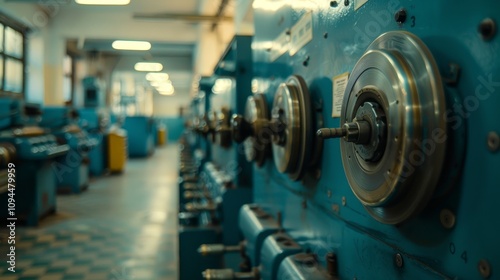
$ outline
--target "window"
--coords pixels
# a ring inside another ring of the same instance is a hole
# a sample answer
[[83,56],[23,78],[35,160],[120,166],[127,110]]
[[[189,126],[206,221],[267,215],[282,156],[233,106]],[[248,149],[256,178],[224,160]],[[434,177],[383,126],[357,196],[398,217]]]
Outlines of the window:
[[24,94],[24,89],[25,77],[24,73],[25,65],[25,47],[24,43],[25,39],[26,28],[18,24],[9,18],[2,14],[0,14],[0,94],[5,95],[17,95]]
[[63,64],[63,71],[64,75],[63,82],[63,94],[65,102],[71,104],[73,101],[73,66],[74,68],[73,62],[73,58],[69,55],[67,54],[64,59]]

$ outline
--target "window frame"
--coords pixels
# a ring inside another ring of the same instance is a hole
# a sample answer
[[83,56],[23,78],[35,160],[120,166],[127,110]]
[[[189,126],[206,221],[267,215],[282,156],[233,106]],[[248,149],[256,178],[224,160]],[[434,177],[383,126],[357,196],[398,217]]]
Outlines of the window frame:
[[[0,67],[2,67],[2,75],[0,78],[2,81],[0,85],[0,96],[8,97],[23,98],[24,100],[26,88],[26,67],[27,45],[27,34],[29,30],[26,26],[3,13],[0,12],[0,24],[4,25],[3,32],[3,45],[0,52],[0,57],[4,58]],[[6,83],[6,67],[7,59],[12,59],[16,61],[21,62],[22,66],[22,71],[23,75],[21,85],[21,91],[19,92],[8,91],[4,90]],[[5,53],[6,51],[6,33],[7,27],[8,27],[20,33],[23,41],[22,46],[22,58],[20,59],[14,56]]]

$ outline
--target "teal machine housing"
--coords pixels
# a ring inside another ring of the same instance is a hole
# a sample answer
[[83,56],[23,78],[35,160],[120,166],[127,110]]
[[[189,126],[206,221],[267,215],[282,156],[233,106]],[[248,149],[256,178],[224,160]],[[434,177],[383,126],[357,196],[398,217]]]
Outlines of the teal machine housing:
[[105,108],[105,96],[102,91],[102,88],[97,77],[93,76],[86,76],[82,81],[84,96],[84,108],[78,108],[79,126],[82,128],[88,133],[88,136],[96,145],[87,153],[90,161],[89,166],[90,175],[95,176],[100,176],[104,174],[106,170],[107,161],[106,144],[107,131],[109,128],[111,122],[109,114]]
[[[232,253],[223,255],[216,253],[203,251],[204,245],[212,245],[232,247],[233,249],[238,247],[243,238],[237,226],[239,209],[243,205],[252,201],[252,175],[251,165],[245,160],[244,156],[238,149],[237,145],[232,143],[230,121],[231,113],[243,113],[246,98],[251,94],[251,80],[253,75],[251,50],[252,36],[235,36],[222,56],[214,71],[214,75],[200,80],[200,91],[204,92],[191,105],[193,110],[199,114],[197,119],[192,121],[192,130],[197,132],[199,136],[191,141],[192,145],[203,151],[204,157],[203,164],[199,166],[199,181],[189,184],[184,182],[180,188],[182,201],[186,202],[179,217],[183,217],[188,213],[196,213],[198,218],[196,226],[183,226],[179,232],[180,260],[180,279],[202,279],[202,271],[209,267],[219,268],[224,266],[239,270],[241,260],[237,257],[238,249]],[[211,236],[213,238],[200,238],[200,234],[206,237]]]
[[[36,118],[39,110],[31,110],[29,115],[25,114],[25,106],[23,100],[1,97],[0,102],[0,111],[5,114],[0,123],[0,143],[9,143],[10,147],[4,151],[3,156],[7,151],[9,160],[6,164],[10,163],[14,164],[15,173],[10,188],[13,192],[8,191],[0,194],[1,199],[7,202],[9,197],[16,201],[15,218],[29,226],[36,226],[41,218],[56,211],[56,198],[57,184],[54,169],[55,160],[66,155],[69,150],[68,145],[57,142],[56,137],[36,126]],[[6,208],[2,211],[1,218],[10,217],[5,203]]]
[[[259,207],[278,222],[279,227],[300,249],[293,252],[278,244],[276,237],[246,248],[250,256],[261,254],[259,262],[251,264],[261,270],[252,279],[497,279],[500,269],[498,229],[500,222],[495,216],[494,206],[499,195],[498,180],[500,123],[493,117],[500,103],[500,39],[497,31],[500,18],[500,3],[492,1],[471,4],[465,1],[417,1],[405,0],[383,1],[324,1],[314,0],[285,3],[264,0],[254,4],[255,35],[253,45],[254,79],[259,92],[265,95],[275,124],[290,135],[275,134],[273,153],[263,165],[253,167],[253,207]],[[295,161],[288,162],[289,170],[282,168],[283,160],[278,156],[284,140],[299,134],[297,149],[284,151],[283,155],[300,154]],[[247,206],[240,215],[240,226],[245,236],[256,236],[256,220],[247,218],[253,212]],[[299,115],[300,125],[294,127],[282,100],[297,104],[295,118]],[[224,279],[244,279],[234,272]]]
[[77,111],[70,107],[52,107],[48,106],[43,108],[43,112],[42,119],[40,123],[41,126],[51,130],[51,133],[55,135],[60,143],[67,144],[71,149],[65,157],[58,158],[54,166],[56,177],[58,184],[58,192],[65,193],[79,193],[86,189],[89,185],[89,162],[88,153],[99,143],[94,139],[89,137],[86,131],[82,130],[77,124]]
[[154,153],[155,143],[155,139],[156,137],[154,131],[155,124],[153,118],[146,116],[126,116],[122,128],[127,131],[128,139],[128,155],[131,157],[146,157],[151,155]]
[[93,176],[101,176],[106,172],[107,164],[106,142],[107,132],[108,131],[110,122],[108,114],[101,112],[96,108],[78,108],[79,122],[79,126],[87,132],[88,136],[95,144],[93,148],[89,150],[88,155],[90,161],[89,164],[89,173]]

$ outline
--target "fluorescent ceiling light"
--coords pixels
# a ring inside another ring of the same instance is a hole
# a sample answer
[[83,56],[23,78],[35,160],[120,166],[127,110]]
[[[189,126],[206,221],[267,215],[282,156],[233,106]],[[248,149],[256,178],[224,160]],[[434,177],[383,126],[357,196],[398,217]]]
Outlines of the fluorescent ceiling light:
[[174,90],[170,90],[172,91],[159,91],[159,94],[163,95],[167,95],[168,97],[168,95],[172,95],[174,94]]
[[151,86],[156,87],[167,86],[172,85],[172,82],[169,80],[165,81],[154,81],[150,82]]
[[169,75],[166,73],[149,73],[146,75],[146,79],[151,82],[154,81],[164,81],[169,80]]
[[158,87],[155,88],[160,92],[166,92],[173,91],[174,89],[174,87],[170,84],[166,84],[168,85],[162,85]]
[[78,4],[85,5],[128,5],[130,2],[130,0],[76,0],[74,1]]
[[145,41],[131,41],[117,40],[112,43],[112,47],[115,49],[120,50],[131,50],[144,51],[149,50],[151,49],[151,45],[149,42]]
[[161,63],[149,62],[138,62],[140,63],[136,63],[134,69],[137,71],[156,72],[162,71],[163,67]]
[[163,84],[157,87],[156,88],[156,89],[160,94],[165,95],[173,95],[175,91],[175,90],[172,84],[170,83],[163,83]]

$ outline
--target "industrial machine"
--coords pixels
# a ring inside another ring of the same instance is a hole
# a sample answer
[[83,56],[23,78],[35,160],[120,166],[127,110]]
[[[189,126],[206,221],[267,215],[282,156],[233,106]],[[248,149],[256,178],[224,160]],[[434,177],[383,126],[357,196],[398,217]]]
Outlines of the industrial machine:
[[106,145],[105,138],[107,140],[110,121],[109,118],[109,114],[103,110],[100,110],[96,108],[82,108],[78,109],[79,121],[79,126],[87,132],[88,136],[96,145],[88,151],[89,162],[89,171],[91,176],[100,176],[104,174],[107,168]]
[[154,152],[156,133],[155,124],[154,120],[150,117],[146,116],[126,116],[122,128],[127,131],[128,139],[128,155],[131,157],[146,157],[152,155]]
[[87,188],[89,184],[89,152],[99,143],[96,139],[89,137],[86,131],[77,125],[78,121],[78,115],[77,111],[69,107],[47,107],[43,108],[43,112],[42,119],[40,123],[41,126],[51,130],[51,133],[57,137],[58,142],[66,144],[71,148],[66,157],[58,158],[54,166],[58,184],[58,192],[63,193],[79,193]]
[[[189,140],[191,153],[190,160],[193,169],[192,174],[184,174],[180,187],[180,222],[185,225],[187,220],[196,219],[188,225],[182,226],[179,235],[180,261],[180,279],[202,279],[202,273],[205,269],[226,267],[239,270],[241,265],[245,266],[239,258],[239,251],[205,257],[202,248],[207,245],[238,247],[243,238],[237,227],[239,209],[245,204],[251,202],[252,198],[251,186],[252,186],[251,166],[232,142],[230,121],[232,113],[240,113],[244,111],[246,98],[251,94],[252,63],[251,56],[251,36],[235,36],[222,56],[214,71],[214,76],[200,80],[200,93],[190,108],[198,115],[192,120],[191,131],[197,132],[198,136]],[[199,150],[202,155],[207,157],[199,162],[194,150]]]
[[194,155],[201,165],[202,165],[206,162],[210,161],[211,149],[211,139],[214,139],[215,127],[213,127],[208,118],[208,111],[210,108],[210,98],[216,77],[212,76],[200,77],[198,84],[199,91],[197,96],[192,100],[190,108],[190,116],[187,122],[186,138],[188,143],[193,151]]
[[[493,117],[499,105],[500,63],[498,24],[500,17],[499,4],[493,0],[479,3],[472,8],[463,1],[291,1],[254,1],[253,12],[255,32],[253,44],[254,95],[246,101],[248,110],[233,118],[234,140],[240,142],[247,158],[253,162],[253,204],[241,207],[239,227],[249,246],[244,247],[252,269],[244,273],[233,269],[205,270],[205,279],[497,279],[500,268],[500,260],[496,251],[500,244],[496,235],[500,223],[494,216],[493,206],[500,192],[495,186],[500,179],[495,170],[499,165],[500,125]],[[278,228],[256,246],[247,240],[254,240],[263,221],[252,217],[251,207],[260,209],[277,222]],[[232,248],[207,246],[205,251],[225,252]]]
[[84,78],[83,77],[82,81],[84,96],[84,108],[98,108],[104,106],[105,102],[105,96],[102,92],[102,88],[98,78],[94,76],[88,76]]
[[41,112],[39,106],[27,105],[20,99],[1,97],[0,102],[0,111],[4,113],[0,123],[0,162],[3,186],[0,190],[0,198],[7,203],[11,199],[15,202],[12,210],[2,210],[2,218],[11,217],[11,213],[19,221],[31,226],[36,226],[41,218],[56,211],[56,191],[57,185],[55,169],[55,160],[65,157],[69,150],[68,145],[58,142],[55,136],[47,133],[47,131],[36,125]]

